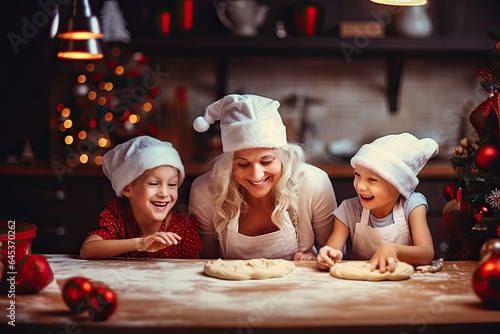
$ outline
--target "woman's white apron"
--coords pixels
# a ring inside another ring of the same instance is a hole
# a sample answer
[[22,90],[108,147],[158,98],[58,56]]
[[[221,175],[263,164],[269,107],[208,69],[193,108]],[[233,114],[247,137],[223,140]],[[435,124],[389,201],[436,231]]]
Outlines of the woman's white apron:
[[289,215],[287,211],[283,218],[284,229],[258,236],[247,236],[239,233],[239,212],[228,224],[227,229],[226,248],[225,253],[227,259],[250,259],[259,258],[292,260],[295,253],[299,251],[297,234]]

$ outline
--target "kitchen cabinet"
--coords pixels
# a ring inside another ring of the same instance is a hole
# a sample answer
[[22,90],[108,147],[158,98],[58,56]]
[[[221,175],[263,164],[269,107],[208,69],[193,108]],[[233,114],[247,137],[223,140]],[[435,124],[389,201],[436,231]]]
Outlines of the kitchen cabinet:
[[66,170],[64,174],[59,174],[50,166],[1,165],[0,170],[0,182],[3,195],[0,212],[0,219],[7,220],[25,221],[37,226],[36,236],[33,240],[32,248],[34,253],[56,253],[79,254],[79,250],[87,232],[96,226],[95,222],[98,215],[104,207],[105,202],[112,197],[114,193],[108,181],[99,169],[89,170]]

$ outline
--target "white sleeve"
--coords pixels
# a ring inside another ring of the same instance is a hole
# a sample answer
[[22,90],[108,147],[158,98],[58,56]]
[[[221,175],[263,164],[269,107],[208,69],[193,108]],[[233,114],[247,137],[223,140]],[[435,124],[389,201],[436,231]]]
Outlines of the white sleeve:
[[204,247],[200,254],[202,258],[219,258],[219,248],[214,225],[213,216],[212,196],[209,191],[208,182],[209,175],[205,174],[193,180],[190,191],[189,204],[189,211],[197,220],[198,231],[203,242]]

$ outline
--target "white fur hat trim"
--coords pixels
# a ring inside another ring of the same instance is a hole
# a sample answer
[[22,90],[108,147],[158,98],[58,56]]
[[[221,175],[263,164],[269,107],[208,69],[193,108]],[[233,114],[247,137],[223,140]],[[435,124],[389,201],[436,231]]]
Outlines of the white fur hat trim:
[[104,174],[110,179],[112,187],[118,197],[122,197],[122,192],[125,187],[131,183],[146,171],[146,170],[165,165],[175,167],[179,172],[179,187],[185,177],[185,171],[180,156],[171,143],[162,141],[149,136],[139,136],[118,145],[104,155],[102,167]]

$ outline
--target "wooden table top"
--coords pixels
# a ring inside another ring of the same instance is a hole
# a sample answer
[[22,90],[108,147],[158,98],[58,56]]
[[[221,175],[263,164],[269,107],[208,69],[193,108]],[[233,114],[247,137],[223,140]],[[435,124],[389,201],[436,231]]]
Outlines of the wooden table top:
[[[500,311],[485,309],[472,289],[471,276],[478,262],[445,262],[443,270],[437,273],[415,273],[409,280],[373,282],[341,280],[317,269],[316,262],[295,262],[296,268],[285,277],[261,280],[233,281],[216,279],[205,275],[203,269],[206,260],[170,260],[136,259],[86,260],[69,255],[46,255],[56,279],[40,293],[32,295],[0,296],[0,333],[7,333],[145,333],[217,333],[221,334],[288,333],[444,333],[500,333]],[[79,275],[107,284],[117,293],[118,309],[107,321],[91,322],[83,315],[72,315],[62,300],[60,288],[67,278]],[[15,301],[15,328],[7,324],[6,311],[11,300]]]

